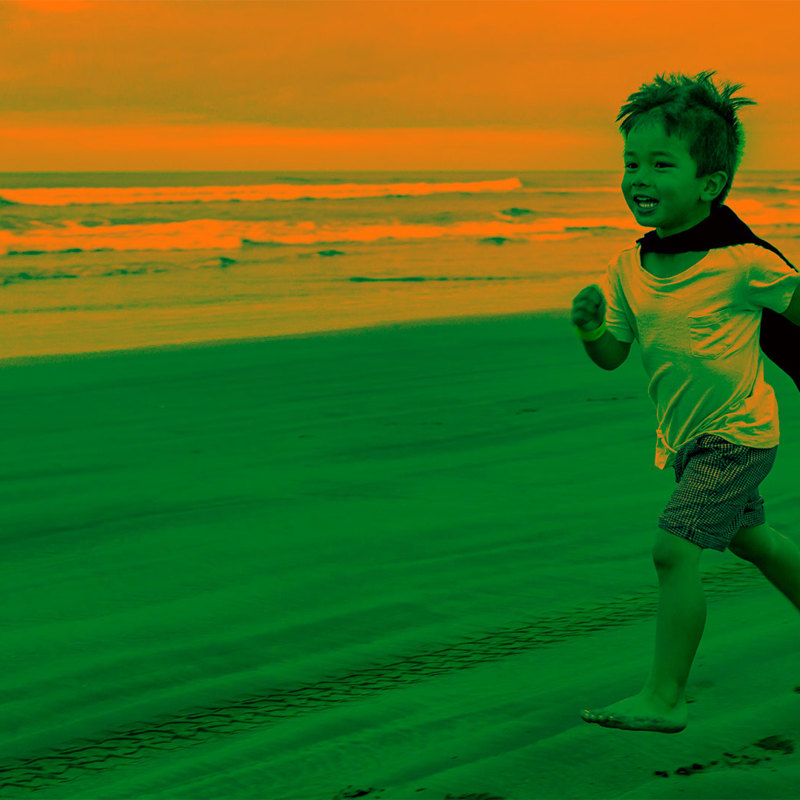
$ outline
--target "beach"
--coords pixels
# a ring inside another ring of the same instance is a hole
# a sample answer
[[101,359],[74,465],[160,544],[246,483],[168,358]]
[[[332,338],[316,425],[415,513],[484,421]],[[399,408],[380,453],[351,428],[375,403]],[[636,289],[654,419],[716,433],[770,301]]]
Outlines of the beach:
[[[687,688],[690,725],[676,735],[603,729],[580,720],[580,708],[610,703],[639,691],[652,661],[658,585],[650,551],[659,516],[675,485],[673,471],[654,467],[655,419],[636,343],[622,368],[607,373],[590,362],[563,311],[425,320],[281,337],[0,360],[6,444],[2,449],[4,630],[1,784],[7,797],[84,798],[263,798],[286,800],[446,798],[796,798],[800,779],[800,679],[797,610],[752,566],[727,553],[706,550],[700,559],[709,615]],[[800,399],[790,379],[765,359],[765,376],[779,397],[781,442],[775,467],[761,486],[769,523],[798,542],[797,476],[800,465]]]

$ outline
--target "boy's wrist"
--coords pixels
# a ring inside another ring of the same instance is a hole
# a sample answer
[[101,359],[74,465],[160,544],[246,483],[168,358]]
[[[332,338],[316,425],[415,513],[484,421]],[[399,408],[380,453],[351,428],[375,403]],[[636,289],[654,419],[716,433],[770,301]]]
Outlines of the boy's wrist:
[[604,319],[599,326],[589,331],[584,330],[577,326],[575,326],[576,334],[582,341],[590,342],[601,338],[606,331],[606,323]]

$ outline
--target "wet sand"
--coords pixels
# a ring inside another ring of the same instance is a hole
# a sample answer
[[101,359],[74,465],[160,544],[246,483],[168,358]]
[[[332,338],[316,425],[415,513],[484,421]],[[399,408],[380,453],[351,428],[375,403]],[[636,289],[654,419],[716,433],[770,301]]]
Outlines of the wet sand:
[[[5,446],[2,451],[4,635],[1,780],[6,797],[89,798],[475,798],[795,798],[800,784],[800,678],[797,611],[751,566],[726,553],[704,552],[701,563],[708,604],[707,626],[689,682],[689,727],[676,735],[609,730],[580,720],[582,706],[606,704],[639,691],[651,663],[657,593],[650,549],[660,512],[674,486],[674,474],[654,468],[655,421],[636,344],[625,366],[609,374],[589,362],[563,313],[405,324],[268,340],[1,361]],[[788,378],[767,361],[765,374],[778,393],[782,436],[777,463],[761,488],[769,523],[798,541],[797,471],[800,464],[800,398]]]

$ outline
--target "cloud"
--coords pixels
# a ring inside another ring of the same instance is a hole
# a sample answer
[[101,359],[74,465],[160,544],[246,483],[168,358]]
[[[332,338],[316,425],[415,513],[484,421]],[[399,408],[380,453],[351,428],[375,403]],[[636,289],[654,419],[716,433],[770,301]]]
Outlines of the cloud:
[[260,125],[277,129],[339,131],[414,129],[529,131],[536,129],[614,136],[616,113],[628,95],[659,72],[717,69],[719,78],[747,84],[746,94],[760,102],[756,111],[747,110],[744,118],[791,119],[800,105],[796,77],[800,68],[800,49],[795,47],[794,3],[760,3],[766,13],[753,14],[754,3],[684,2],[573,2],[477,2],[293,0],[287,2],[223,0],[98,0],[0,1],[0,22],[4,36],[0,56],[0,117],[19,124],[99,126],[124,125],[193,127],[215,124],[234,130]]
[[561,129],[511,130],[448,128],[408,128],[348,130],[283,128],[260,125],[102,125],[24,124],[0,117],[0,171],[17,170],[46,171],[67,168],[71,170],[234,170],[473,169],[478,168],[507,170],[532,169],[545,153],[550,168],[597,169],[605,151],[613,146],[608,138]]
[[14,5],[26,10],[31,10],[39,14],[46,14],[53,13],[57,14],[81,12],[90,10],[97,4],[86,0],[11,0],[10,5]]

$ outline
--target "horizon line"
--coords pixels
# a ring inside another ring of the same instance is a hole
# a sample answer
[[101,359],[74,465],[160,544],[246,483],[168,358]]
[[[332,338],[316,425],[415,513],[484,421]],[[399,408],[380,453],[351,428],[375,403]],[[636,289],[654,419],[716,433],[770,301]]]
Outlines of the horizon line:
[[[324,173],[339,174],[362,173],[465,173],[469,172],[492,173],[527,172],[569,172],[584,173],[589,172],[622,174],[620,169],[539,169],[519,168],[509,169],[475,168],[428,169],[422,168],[386,168],[382,169],[225,169],[168,170],[162,169],[116,170],[0,170],[0,175],[80,174],[88,174],[165,173],[170,174],[249,173]],[[784,168],[770,169],[742,169],[737,171],[737,175],[754,172],[800,172],[800,168]]]

